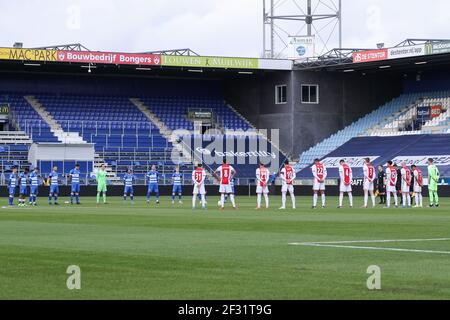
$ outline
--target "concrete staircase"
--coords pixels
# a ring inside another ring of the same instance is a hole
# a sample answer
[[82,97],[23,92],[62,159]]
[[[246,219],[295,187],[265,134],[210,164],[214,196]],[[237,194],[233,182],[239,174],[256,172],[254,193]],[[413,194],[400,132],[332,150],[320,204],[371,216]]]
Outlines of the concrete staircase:
[[29,135],[22,131],[3,131],[1,132],[0,133],[0,145],[9,145],[7,144],[20,145],[24,144],[27,145],[31,145],[33,142],[29,136]]
[[83,139],[78,132],[65,132],[59,124],[38,100],[38,99],[33,96],[25,96],[25,99],[42,118],[50,127],[51,131],[58,139],[61,143],[68,144],[80,144],[87,143]]
[[192,157],[186,155],[190,155],[190,153],[178,139],[173,133],[173,131],[166,126],[139,98],[133,98],[129,100],[159,129],[162,136],[168,141],[173,144],[173,146],[177,154],[182,154],[186,156],[183,160],[183,158],[177,159],[184,162],[193,163]]
[[103,158],[101,158],[99,154],[95,153],[94,156],[93,171],[96,172],[100,169],[101,165],[104,164],[106,165],[107,179],[114,185],[122,185],[122,180],[117,175],[105,161]]
[[[130,101],[157,127],[160,131],[161,135],[169,141],[173,145],[173,149],[172,154],[174,163],[190,163],[195,165],[199,162],[195,158],[195,154],[191,148],[181,141],[177,135],[169,128],[152,112],[148,106],[138,98],[131,98]],[[207,174],[207,178],[211,181],[217,182],[217,179],[211,174],[212,170],[211,168],[210,170],[206,170]]]

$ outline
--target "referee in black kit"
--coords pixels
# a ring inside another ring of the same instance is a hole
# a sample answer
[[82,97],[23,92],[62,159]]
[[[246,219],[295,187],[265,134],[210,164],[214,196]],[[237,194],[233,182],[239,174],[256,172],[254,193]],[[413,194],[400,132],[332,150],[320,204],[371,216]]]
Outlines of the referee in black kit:
[[380,205],[385,204],[386,204],[386,186],[385,184],[386,174],[384,170],[383,165],[380,164],[378,167],[378,174],[376,182],[376,189],[378,194],[380,198]]

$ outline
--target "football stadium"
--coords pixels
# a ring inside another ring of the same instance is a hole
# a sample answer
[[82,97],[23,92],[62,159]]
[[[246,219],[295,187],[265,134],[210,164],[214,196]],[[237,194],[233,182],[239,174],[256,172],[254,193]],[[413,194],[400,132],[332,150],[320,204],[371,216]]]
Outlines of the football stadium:
[[[27,47],[26,43],[0,43],[0,206],[0,299],[129,300],[430,300],[450,300],[450,214],[450,40],[442,39],[411,39],[374,48],[337,48],[312,57],[276,57],[270,48],[260,57],[207,56],[188,49],[141,52],[110,52],[108,48],[89,48],[79,43],[34,47]],[[296,44],[295,52],[304,56],[309,46]]]

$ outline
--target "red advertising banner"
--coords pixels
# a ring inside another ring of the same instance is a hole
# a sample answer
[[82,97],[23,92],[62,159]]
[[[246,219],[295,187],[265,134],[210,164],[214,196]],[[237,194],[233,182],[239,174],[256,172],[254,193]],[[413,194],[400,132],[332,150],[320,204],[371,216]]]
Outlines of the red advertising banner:
[[149,66],[161,65],[161,56],[152,54],[136,54],[124,53],[102,52],[73,51],[58,51],[57,56],[57,61],[62,62],[85,63],[115,64],[118,65],[151,65]]
[[440,105],[436,105],[431,107],[431,118],[435,118],[440,116],[442,112],[442,106]]
[[380,49],[378,50],[362,51],[353,53],[353,63],[361,63],[378,61],[387,60],[388,58],[388,49]]

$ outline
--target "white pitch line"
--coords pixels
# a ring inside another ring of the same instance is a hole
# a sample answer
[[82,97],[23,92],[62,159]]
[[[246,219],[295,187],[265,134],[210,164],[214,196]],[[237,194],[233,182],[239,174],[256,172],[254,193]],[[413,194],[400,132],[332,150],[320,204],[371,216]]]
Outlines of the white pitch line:
[[291,243],[288,245],[297,245],[320,244],[320,245],[325,244],[323,245],[334,244],[346,244],[367,243],[390,243],[411,242],[422,242],[443,241],[450,241],[450,238],[436,238],[434,239],[408,239],[386,240],[362,240],[356,241],[358,240],[348,241],[344,241],[322,242],[313,242],[295,243]]
[[426,253],[441,254],[450,254],[450,251],[439,251],[429,250],[407,249],[393,248],[371,247],[352,246],[336,245],[330,245],[320,244],[308,243],[304,243],[302,244],[290,244],[293,245],[302,246],[319,247],[340,248],[350,249],[369,250],[391,251],[402,252]]
[[450,251],[423,250],[415,249],[388,248],[378,247],[352,246],[344,245],[346,244],[369,243],[389,243],[412,242],[421,242],[444,241],[450,241],[450,238],[439,238],[435,239],[409,239],[387,240],[371,240],[349,241],[321,242],[292,243],[288,245],[299,246],[319,247],[340,248],[349,249],[370,250],[390,251],[403,252],[426,253],[441,254],[450,254]]

